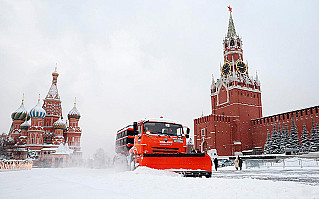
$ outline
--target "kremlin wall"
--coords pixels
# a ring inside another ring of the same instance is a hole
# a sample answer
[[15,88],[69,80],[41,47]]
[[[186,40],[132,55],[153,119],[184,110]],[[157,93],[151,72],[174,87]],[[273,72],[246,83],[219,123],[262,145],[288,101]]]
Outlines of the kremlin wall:
[[211,149],[217,149],[218,155],[226,156],[235,155],[244,151],[255,149],[263,149],[267,139],[267,132],[272,130],[274,125],[283,127],[286,126],[290,129],[290,125],[293,115],[299,134],[300,139],[304,123],[308,132],[313,128],[314,124],[319,122],[318,106],[301,109],[266,117],[262,116],[261,83],[256,72],[255,78],[249,75],[249,64],[244,62],[242,45],[242,40],[236,32],[232,16],[232,9],[229,7],[230,14],[227,33],[223,42],[224,52],[223,50],[224,64],[220,66],[221,70],[220,78],[216,79],[212,76],[211,92],[210,90],[212,113],[209,115],[194,119],[194,145],[197,150],[203,151],[207,151]]

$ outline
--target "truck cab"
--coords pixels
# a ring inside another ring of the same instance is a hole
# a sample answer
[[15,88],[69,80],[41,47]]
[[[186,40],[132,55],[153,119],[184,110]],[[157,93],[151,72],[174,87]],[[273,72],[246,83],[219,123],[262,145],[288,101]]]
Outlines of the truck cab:
[[183,125],[175,123],[164,121],[146,120],[148,121],[142,121],[138,123],[134,124],[137,134],[134,139],[134,145],[129,152],[132,157],[133,153],[137,164],[139,164],[141,154],[148,154],[152,153],[161,154],[165,153],[166,154],[171,154],[186,153],[187,149],[186,142],[186,137],[188,136],[189,130],[186,130],[186,133],[184,133]]

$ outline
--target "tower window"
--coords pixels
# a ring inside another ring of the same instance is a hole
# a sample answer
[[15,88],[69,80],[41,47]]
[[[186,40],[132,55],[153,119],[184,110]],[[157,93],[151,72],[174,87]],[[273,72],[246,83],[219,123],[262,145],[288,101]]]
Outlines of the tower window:
[[300,111],[300,115],[303,116],[303,111]]
[[238,47],[240,47],[240,41],[238,41],[237,44]]
[[230,42],[230,46],[234,46],[235,44],[233,38]]
[[204,138],[205,134],[205,128],[201,129],[201,134]]
[[289,119],[289,112],[287,115],[287,119]]

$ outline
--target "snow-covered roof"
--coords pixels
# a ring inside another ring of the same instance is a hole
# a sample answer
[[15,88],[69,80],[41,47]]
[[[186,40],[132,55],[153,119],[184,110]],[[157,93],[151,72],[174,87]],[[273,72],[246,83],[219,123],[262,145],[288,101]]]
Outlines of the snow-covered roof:
[[31,109],[30,114],[31,117],[39,117],[44,118],[46,114],[46,112],[41,106],[39,101],[35,107]]
[[11,118],[14,120],[25,120],[27,116],[27,110],[25,108],[23,103],[21,103],[20,107],[15,111],[11,114]]
[[68,144],[67,143],[64,145],[61,143],[58,148],[57,148],[55,153],[53,154],[69,154],[73,153],[73,150],[69,148]]
[[46,97],[46,99],[55,99],[59,100],[60,98],[58,92],[57,86],[56,84],[52,84]]
[[62,120],[60,116],[59,119],[55,122],[53,123],[53,127],[56,129],[66,129],[66,125]]
[[76,105],[74,105],[74,106],[70,111],[68,114],[68,115],[69,120],[71,118],[79,119],[81,116],[81,115],[77,108],[76,109]]
[[41,151],[55,151],[59,148],[42,148]]
[[25,122],[20,125],[21,130],[22,129],[26,129],[25,130],[29,128],[30,127],[30,123],[26,120]]
[[160,118],[156,119],[152,118],[153,119],[146,119],[142,121],[158,122],[172,123],[177,124],[183,124],[177,121],[166,119]]

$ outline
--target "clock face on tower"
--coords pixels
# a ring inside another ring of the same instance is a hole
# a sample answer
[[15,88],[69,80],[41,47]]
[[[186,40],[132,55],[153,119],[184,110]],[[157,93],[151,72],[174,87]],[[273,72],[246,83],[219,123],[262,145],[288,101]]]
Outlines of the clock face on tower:
[[231,70],[231,66],[229,62],[228,62],[224,63],[224,65],[222,67],[222,71],[221,71],[223,76],[227,76],[230,72]]
[[236,70],[241,74],[245,74],[247,72],[247,68],[246,64],[242,61],[238,61],[236,65]]

